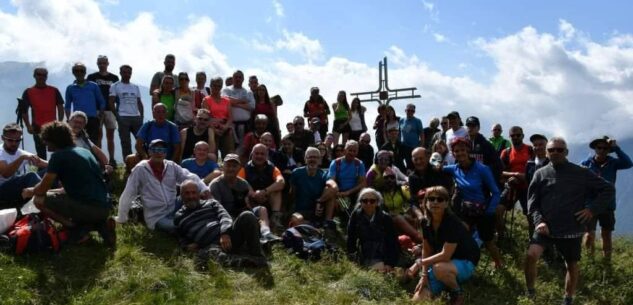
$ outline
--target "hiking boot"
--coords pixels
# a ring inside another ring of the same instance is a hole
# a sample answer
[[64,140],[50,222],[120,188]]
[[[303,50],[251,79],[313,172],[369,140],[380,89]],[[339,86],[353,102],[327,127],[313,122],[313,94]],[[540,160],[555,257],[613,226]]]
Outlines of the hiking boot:
[[105,245],[110,248],[116,248],[116,224],[115,220],[111,217],[106,220],[106,221],[104,225],[98,230],[98,232],[103,240]]
[[285,227],[283,225],[281,220],[282,216],[282,213],[278,211],[273,211],[271,217],[270,222],[271,220],[271,224],[273,231],[278,233],[283,231]]

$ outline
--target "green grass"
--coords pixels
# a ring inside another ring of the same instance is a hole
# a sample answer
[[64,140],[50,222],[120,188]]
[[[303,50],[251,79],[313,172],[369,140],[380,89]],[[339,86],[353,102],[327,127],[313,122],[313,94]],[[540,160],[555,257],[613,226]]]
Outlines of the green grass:
[[[12,255],[0,253],[0,305],[25,304],[284,304],[407,304],[416,282],[402,283],[392,276],[385,276],[361,269],[341,256],[326,256],[318,262],[306,262],[288,254],[280,247],[274,247],[270,258],[271,268],[267,270],[223,268],[211,262],[207,272],[195,271],[192,255],[179,250],[174,239],[160,233],[150,231],[139,225],[125,225],[117,227],[118,247],[114,252],[104,247],[99,240],[80,246],[67,246],[57,255],[44,254],[16,257]],[[522,297],[525,285],[522,268],[526,246],[524,242],[504,242],[502,248],[507,267],[501,270],[494,270],[485,251],[474,277],[465,287],[467,304],[560,304],[563,292],[564,271],[561,266],[552,268],[540,263],[537,285],[538,297],[534,303]],[[576,304],[633,304],[633,240],[621,238],[616,240],[613,261],[610,265],[602,261],[599,254],[594,258],[584,256],[581,262],[581,278]],[[514,232],[514,236],[525,236],[525,229],[521,227]],[[447,299],[440,299],[428,304],[444,304]]]

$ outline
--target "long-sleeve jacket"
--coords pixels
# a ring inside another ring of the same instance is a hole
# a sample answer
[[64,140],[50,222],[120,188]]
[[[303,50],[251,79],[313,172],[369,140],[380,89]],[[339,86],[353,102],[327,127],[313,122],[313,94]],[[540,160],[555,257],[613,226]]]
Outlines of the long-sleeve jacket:
[[592,213],[596,215],[603,211],[615,197],[615,188],[612,184],[592,173],[587,169],[569,162],[556,165],[551,163],[536,171],[528,189],[528,213],[536,226],[543,222],[547,223],[551,237],[581,237],[585,230],[585,225],[577,221],[575,213],[584,209],[588,199],[593,199],[593,205],[589,207]]
[[176,213],[174,219],[174,223],[177,227],[177,232],[180,238],[181,245],[185,245],[191,243],[195,243],[202,248],[212,243],[216,243],[219,239],[220,235],[228,233],[232,226],[233,220],[229,214],[217,200],[212,199],[204,201],[196,208],[190,209],[185,206],[181,207]]
[[499,181],[501,174],[503,166],[498,154],[492,144],[482,135],[479,132],[471,141],[471,150],[470,157],[480,162],[489,167],[492,172],[495,181]]
[[458,164],[447,165],[442,168],[443,172],[451,174],[455,181],[456,192],[460,195],[462,200],[484,203],[489,198],[487,203],[486,214],[493,214],[500,200],[500,192],[490,169],[485,165],[472,159],[471,167],[465,170]]
[[[581,162],[581,166],[585,167],[600,177],[601,177],[615,185],[617,172],[619,170],[628,169],[633,167],[633,163],[628,155],[622,151],[620,147],[616,146],[613,151],[614,151],[617,157],[607,156],[605,162],[601,164],[596,163],[594,156],[590,156],[585,160]],[[614,198],[607,208],[609,210],[616,210],[616,202]]]
[[126,222],[128,218],[128,213],[134,199],[139,195],[143,206],[143,212],[145,221],[148,227],[153,230],[157,221],[174,212],[175,208],[177,185],[188,179],[196,181],[201,192],[206,190],[206,186],[198,176],[181,167],[172,161],[168,160],[164,160],[163,178],[160,182],[153,173],[148,160],[143,160],[133,168],[131,173],[127,181],[126,186],[120,198],[117,218],[119,222]]
[[386,265],[393,266],[397,263],[399,250],[400,250],[394,225],[390,215],[378,208],[371,219],[365,215],[361,208],[357,208],[352,214],[348,224],[348,231],[347,250],[349,254],[357,253],[360,249],[360,255],[363,261],[375,259],[382,260]]

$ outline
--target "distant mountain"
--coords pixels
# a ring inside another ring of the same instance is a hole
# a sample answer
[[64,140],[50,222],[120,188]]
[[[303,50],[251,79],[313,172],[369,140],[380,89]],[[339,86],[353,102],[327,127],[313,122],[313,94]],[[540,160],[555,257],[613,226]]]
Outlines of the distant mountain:
[[[34,81],[32,75],[32,71],[39,64],[33,63],[5,62],[0,62],[0,94],[3,98],[1,104],[5,111],[0,111],[0,123],[4,124],[16,120],[15,109],[17,103],[16,98],[21,96],[25,88],[33,85]],[[616,233],[621,234],[633,235],[633,169],[619,172],[616,186],[617,190],[617,203],[618,209],[616,215],[617,220],[616,227]],[[68,67],[67,72],[53,73],[49,73],[48,84],[58,87],[63,96],[66,86],[72,82],[73,78]],[[570,145],[570,154],[569,159],[573,162],[578,163],[592,152],[586,143],[581,145]],[[633,157],[633,139],[618,139],[619,144],[625,152]],[[140,90],[142,94],[145,105],[149,105],[150,101],[147,87],[140,86]],[[25,146],[27,150],[34,151],[32,137],[25,135]],[[120,158],[118,133],[116,134],[117,152],[114,152],[118,160]],[[151,117],[151,112],[150,107],[145,106],[145,118]],[[94,72],[89,69],[89,73]],[[131,81],[135,82],[134,77]]]

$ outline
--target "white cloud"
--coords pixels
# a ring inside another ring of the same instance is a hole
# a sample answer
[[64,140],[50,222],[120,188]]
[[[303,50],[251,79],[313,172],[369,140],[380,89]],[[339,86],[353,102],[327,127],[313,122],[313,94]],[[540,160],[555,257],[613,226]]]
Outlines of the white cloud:
[[433,33],[433,36],[436,42],[441,43],[446,42],[447,40],[447,38],[443,35],[439,33]]
[[277,41],[275,46],[279,49],[287,50],[289,51],[298,53],[304,57],[309,62],[323,58],[323,53],[324,51],[318,39],[311,39],[302,33],[300,32],[290,32],[287,30],[283,30],[283,34],[284,38]]
[[283,6],[279,0],[273,0],[272,3],[275,9],[275,12],[278,17],[284,17],[284,10]]
[[[561,21],[558,33],[541,33],[531,27],[526,27],[515,33],[495,38],[480,38],[472,44],[492,60],[496,69],[489,84],[469,77],[453,77],[430,68],[423,59],[394,45],[384,52],[389,58],[389,84],[390,88],[417,87],[422,99],[411,101],[418,105],[418,113],[425,123],[432,117],[457,110],[464,116],[476,115],[481,119],[484,133],[494,121],[507,125],[522,125],[527,133],[542,132],[548,135],[563,135],[573,142],[585,142],[592,137],[605,134],[620,138],[629,138],[633,131],[630,123],[633,119],[633,39],[631,34],[614,34],[608,42],[600,43],[578,37],[578,31],[570,23]],[[177,57],[176,70],[192,72],[203,69],[210,75],[225,75],[232,70],[229,59],[214,42],[215,23],[208,17],[192,19],[181,32],[172,32],[161,27],[149,13],[143,13],[126,23],[115,23],[104,17],[96,3],[87,1],[47,1],[24,0],[12,2],[17,6],[17,14],[0,13],[0,58],[8,61],[45,62],[49,69],[59,71],[77,59],[92,64],[98,54],[107,54],[113,63],[130,63],[135,67],[133,80],[146,86],[153,72],[161,69],[164,53],[174,53]],[[279,113],[282,124],[299,114],[312,86],[319,86],[326,101],[333,102],[339,89],[349,93],[373,90],[378,86],[377,67],[339,57],[325,58],[322,43],[301,33],[285,30],[281,40],[268,43],[264,40],[245,41],[250,44],[259,44],[262,50],[275,52],[281,50],[299,53],[307,59],[307,63],[291,64],[278,53],[273,61],[263,61],[256,67],[243,67],[247,75],[257,74],[273,94],[280,94],[286,102]],[[376,104],[367,104],[369,122],[373,121]],[[395,101],[398,114],[403,114],[403,105],[409,101]],[[324,62],[315,63],[318,58]]]
[[425,11],[427,11],[431,20],[437,23],[439,23],[439,12],[434,3],[429,1],[423,0],[422,0],[422,4]]

